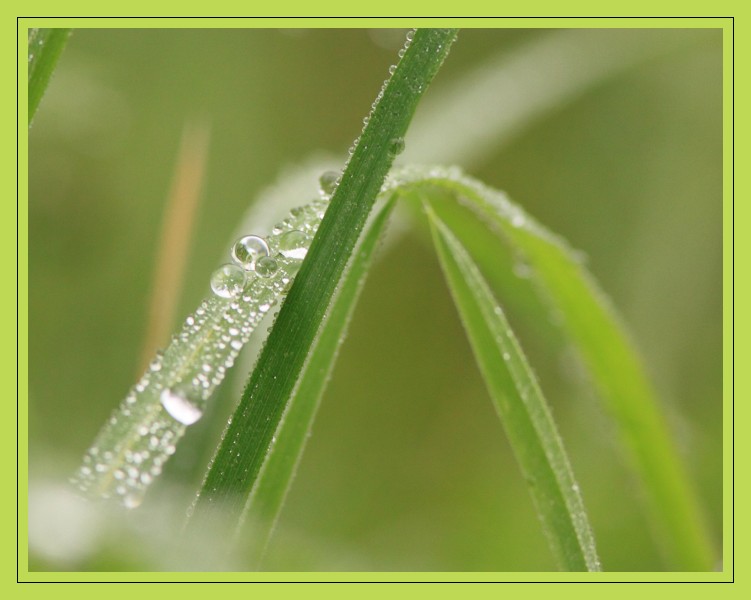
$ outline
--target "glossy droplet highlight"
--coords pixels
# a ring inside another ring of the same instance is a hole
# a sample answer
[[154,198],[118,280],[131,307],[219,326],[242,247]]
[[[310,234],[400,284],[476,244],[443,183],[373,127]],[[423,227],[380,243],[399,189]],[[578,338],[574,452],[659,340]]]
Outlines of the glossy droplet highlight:
[[160,396],[160,402],[167,412],[177,421],[185,425],[191,425],[199,420],[203,413],[181,393],[168,389],[164,389]]
[[213,292],[218,296],[224,298],[232,298],[241,294],[246,282],[247,277],[244,270],[235,264],[225,264],[218,268],[211,276],[210,285]]
[[333,171],[326,171],[319,177],[319,184],[322,195],[327,197],[333,195],[338,183],[340,173]]
[[283,234],[279,239],[279,247],[280,253],[285,257],[300,260],[304,259],[307,253],[307,237],[301,230],[293,230]]
[[393,158],[400,154],[404,151],[405,146],[405,142],[403,137],[397,137],[391,139],[389,143],[389,155]]
[[265,239],[261,237],[253,235],[241,237],[234,245],[231,252],[232,260],[238,265],[246,270],[253,270],[258,260],[270,254],[270,249]]
[[256,264],[255,270],[257,274],[263,277],[270,277],[278,270],[279,266],[277,262],[274,258],[268,256],[260,258]]

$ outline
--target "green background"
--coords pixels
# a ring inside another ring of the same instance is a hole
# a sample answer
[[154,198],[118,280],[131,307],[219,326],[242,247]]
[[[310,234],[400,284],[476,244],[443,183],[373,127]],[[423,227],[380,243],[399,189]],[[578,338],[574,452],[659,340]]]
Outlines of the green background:
[[[30,520],[46,511],[101,425],[135,380],[144,333],[158,236],[181,133],[187,119],[202,118],[212,127],[207,174],[178,314],[187,314],[208,291],[207,282],[243,212],[286,169],[323,150],[342,160],[401,43],[402,34],[367,30],[91,30],[74,32],[31,129],[29,143],[29,436]],[[285,508],[265,567],[272,570],[544,571],[554,568],[526,491],[489,402],[431,250],[419,233],[410,234],[387,246],[369,280]],[[587,253],[590,267],[629,325],[664,403],[681,452],[707,512],[718,548],[721,540],[722,466],[722,42],[720,30],[611,78],[542,116],[508,142],[462,168],[505,192],[547,226]],[[663,567],[639,509],[637,492],[618,456],[610,426],[582,381],[565,347],[523,326],[519,332],[548,396],[581,485],[606,570],[659,570]],[[161,570],[169,567],[143,520],[134,514],[93,525],[78,513],[90,534],[87,545],[56,553],[32,535],[29,558],[31,570]],[[550,33],[522,30],[464,30],[429,93],[435,96],[477,64]],[[197,435],[181,447],[161,491],[178,489],[173,511],[182,516],[208,456]]]

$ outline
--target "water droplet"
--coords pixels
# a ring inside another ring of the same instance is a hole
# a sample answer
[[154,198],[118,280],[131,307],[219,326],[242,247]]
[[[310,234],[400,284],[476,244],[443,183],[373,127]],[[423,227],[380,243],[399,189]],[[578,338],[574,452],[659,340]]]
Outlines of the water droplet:
[[274,258],[266,256],[261,258],[257,261],[255,269],[257,274],[263,277],[269,277],[273,275],[278,269],[278,263]]
[[396,70],[396,65],[391,65],[388,70],[390,75],[393,75]]
[[284,257],[301,260],[304,259],[307,253],[307,246],[306,248],[307,237],[302,231],[296,230],[292,230],[282,235],[279,240],[279,248],[280,252]]
[[253,235],[241,237],[234,245],[231,252],[232,260],[238,265],[246,270],[253,270],[257,261],[261,258],[269,255],[270,251],[267,242],[261,237]]
[[327,196],[331,196],[334,192],[337,186],[340,177],[340,173],[336,171],[326,171],[319,177],[319,184],[322,195]]
[[217,269],[211,276],[210,284],[213,292],[218,296],[225,298],[231,298],[239,295],[242,291],[246,282],[246,275],[244,270],[238,266],[233,264],[225,264]]
[[167,412],[177,421],[185,425],[191,425],[200,419],[203,414],[201,410],[189,401],[186,397],[179,393],[170,389],[166,389],[161,392],[160,399],[161,403]]
[[391,157],[393,158],[400,154],[404,150],[405,146],[405,142],[403,137],[395,137],[390,140],[388,150]]

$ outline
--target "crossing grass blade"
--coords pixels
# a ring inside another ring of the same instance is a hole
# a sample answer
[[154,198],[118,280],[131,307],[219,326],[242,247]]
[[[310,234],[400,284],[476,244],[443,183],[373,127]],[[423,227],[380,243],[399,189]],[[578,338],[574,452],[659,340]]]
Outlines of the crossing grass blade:
[[283,502],[300,459],[316,413],[350,321],[361,290],[369,271],[380,240],[395,202],[393,197],[380,208],[367,228],[348,268],[344,275],[339,289],[309,355],[275,436],[277,441],[272,445],[246,508],[245,521],[246,542],[250,547],[251,559],[257,564],[261,559],[282,507]]
[[469,254],[449,229],[426,204],[435,246],[446,280],[460,315],[479,367],[496,410],[503,424],[521,470],[527,482],[550,546],[561,569],[571,571],[600,571],[600,565],[584,506],[560,437],[538,383],[499,305]]
[[456,29],[415,30],[405,53],[378,98],[332,198],[329,207],[294,283],[287,297],[208,473],[198,498],[195,513],[217,514],[217,506],[223,519],[240,520],[286,406],[298,382],[309,353],[321,331],[321,326],[380,189],[395,157],[403,146],[403,137],[419,100],[441,65],[456,35]]

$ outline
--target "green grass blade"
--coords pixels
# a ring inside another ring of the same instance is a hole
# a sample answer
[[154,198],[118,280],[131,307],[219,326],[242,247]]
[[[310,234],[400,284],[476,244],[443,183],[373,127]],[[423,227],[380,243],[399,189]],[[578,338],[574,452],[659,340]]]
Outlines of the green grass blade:
[[30,29],[28,41],[28,123],[30,124],[46,89],[50,78],[70,34],[71,29]]
[[265,256],[247,271],[236,264],[220,266],[212,278],[229,268],[236,285],[230,294],[212,294],[187,318],[164,352],[160,352],[102,429],[73,479],[73,483],[83,492],[94,497],[116,497],[129,509],[138,506],[149,487],[162,472],[163,466],[172,455],[188,427],[201,418],[215,389],[219,386],[241,350],[263,318],[283,295],[296,273],[319,225],[328,200],[321,197],[305,206],[293,209],[287,218],[276,226],[264,242],[271,256]]
[[308,254],[283,306],[207,476],[196,505],[197,512],[212,506],[220,507],[224,517],[231,520],[240,518],[269,448],[287,402],[296,386],[309,352],[314,344],[345,269],[363,229],[366,220],[395,156],[403,146],[403,137],[419,100],[442,63],[456,35],[456,30],[416,30],[407,50],[377,99],[366,126],[355,147]]
[[297,386],[292,395],[272,445],[246,508],[245,522],[246,526],[245,533],[252,548],[252,557],[255,562],[260,560],[275,524],[301,456],[319,404],[358,299],[395,200],[391,198],[376,214],[367,228],[348,268],[345,273],[332,305],[323,323],[319,334],[302,369]]
[[499,305],[472,259],[458,240],[428,206],[427,210],[437,252],[444,273],[493,403],[504,426],[522,472],[527,482],[552,550],[561,568],[570,571],[599,571],[600,567],[593,538],[579,490],[573,476],[565,450],[537,381]]
[[632,467],[643,488],[646,507],[656,538],[672,568],[678,570],[708,570],[712,568],[712,547],[697,499],[672,442],[670,433],[638,355],[609,301],[565,242],[542,227],[500,193],[465,176],[456,169],[404,169],[393,180],[408,189],[438,188],[449,192],[510,247],[514,256],[523,261],[544,300],[562,322],[564,332],[577,349],[605,406],[613,418]]

